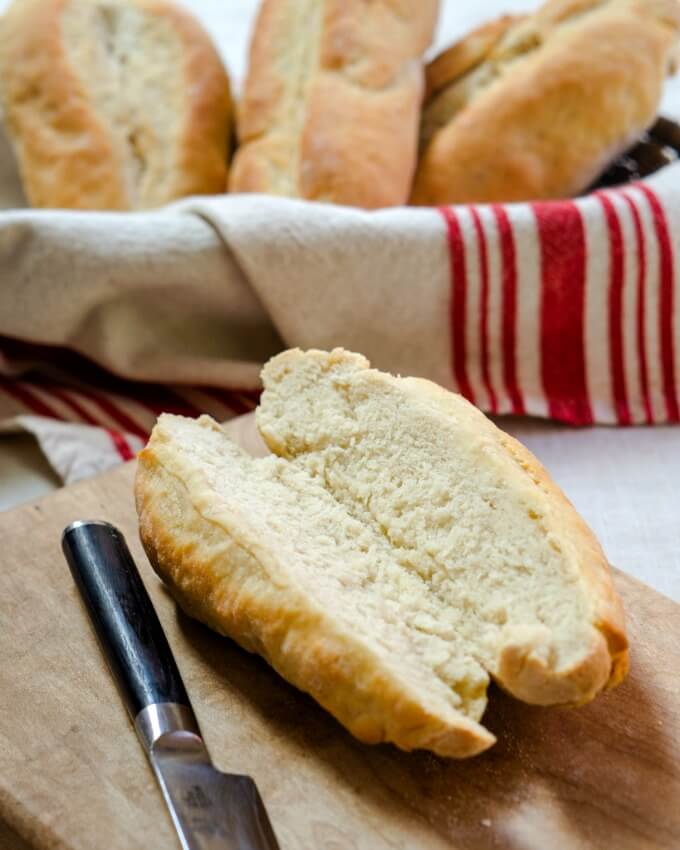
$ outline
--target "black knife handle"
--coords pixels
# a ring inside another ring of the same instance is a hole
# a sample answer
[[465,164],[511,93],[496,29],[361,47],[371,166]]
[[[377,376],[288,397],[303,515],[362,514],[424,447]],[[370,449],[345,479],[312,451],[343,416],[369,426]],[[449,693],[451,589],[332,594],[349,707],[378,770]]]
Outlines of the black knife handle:
[[184,685],[162,627],[121,532],[112,525],[101,521],[77,521],[68,526],[63,533],[62,546],[68,564],[131,717],[135,719],[141,710],[154,703],[174,703],[191,707]]

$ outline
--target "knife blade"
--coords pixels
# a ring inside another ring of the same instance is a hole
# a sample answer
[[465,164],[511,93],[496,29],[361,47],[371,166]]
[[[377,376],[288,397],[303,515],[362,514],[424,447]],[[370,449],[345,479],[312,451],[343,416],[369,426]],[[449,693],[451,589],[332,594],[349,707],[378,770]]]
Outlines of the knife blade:
[[96,521],[75,521],[65,529],[62,538],[62,548],[112,673],[159,784],[183,850],[280,850],[256,783],[248,776],[220,772],[212,763],[167,639],[121,532],[108,522]]

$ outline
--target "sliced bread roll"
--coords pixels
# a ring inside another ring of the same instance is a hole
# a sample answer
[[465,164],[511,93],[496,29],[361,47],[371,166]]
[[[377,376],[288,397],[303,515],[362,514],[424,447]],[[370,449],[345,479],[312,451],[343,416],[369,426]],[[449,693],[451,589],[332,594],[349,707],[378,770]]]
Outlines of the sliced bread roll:
[[5,120],[17,157],[25,192],[31,206],[99,210],[132,210],[156,207],[187,195],[225,192],[231,111],[229,80],[215,48],[198,22],[187,12],[165,0],[14,0],[0,22],[0,79]]
[[513,695],[532,704],[580,704],[593,698],[600,690],[621,680],[627,669],[627,647],[621,605],[612,587],[608,563],[593,534],[535,458],[464,399],[422,379],[396,377],[369,368],[366,358],[340,350],[328,352],[291,350],[272,359],[263,370],[264,393],[257,414],[258,427],[268,447],[317,480],[352,516],[387,542],[404,568],[416,572],[443,604],[439,620],[474,659]]
[[257,419],[268,446],[284,457],[251,458],[238,449],[212,420],[162,416],[139,460],[136,488],[141,537],[151,563],[187,612],[266,658],[288,681],[308,692],[363,742],[391,741],[403,749],[427,748],[443,756],[468,757],[489,747],[495,739],[481,724],[490,675],[516,696],[533,703],[582,703],[624,676],[628,660],[620,605],[612,589],[607,563],[591,533],[535,460],[464,400],[422,380],[396,378],[370,369],[365,358],[345,352],[288,352],[273,359],[263,372],[266,389]]
[[478,723],[486,703],[487,674],[452,633],[444,604],[415,571],[401,564],[385,539],[351,515],[321,484],[295,465],[273,457],[254,460],[241,451],[213,420],[162,415],[139,459],[136,493],[141,539],[153,566],[187,613],[264,657],[286,679],[315,698],[358,738],[369,743],[391,741],[405,749],[428,748],[442,755],[462,757],[475,754],[493,744],[495,737]]

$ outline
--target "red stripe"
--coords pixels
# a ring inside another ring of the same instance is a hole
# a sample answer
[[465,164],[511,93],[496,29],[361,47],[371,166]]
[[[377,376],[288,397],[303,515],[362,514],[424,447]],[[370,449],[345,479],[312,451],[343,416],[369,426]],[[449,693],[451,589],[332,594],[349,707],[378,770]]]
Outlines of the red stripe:
[[609,292],[609,341],[613,394],[619,425],[630,425],[632,420],[628,400],[625,380],[623,334],[624,251],[621,225],[613,203],[606,193],[599,192],[595,194],[603,208],[609,236],[610,271]]
[[453,210],[449,207],[439,207],[438,209],[446,224],[449,254],[451,290],[449,312],[450,317],[452,369],[458,390],[468,400],[475,404],[474,394],[467,374],[465,329],[466,319],[467,281],[464,245],[459,222]]
[[645,281],[646,277],[646,250],[640,214],[634,201],[627,193],[621,193],[628,204],[632,213],[636,238],[636,246],[638,261],[637,290],[638,297],[637,302],[637,346],[640,369],[641,392],[647,424],[653,424],[653,416],[650,397],[646,348],[645,341],[646,301]]
[[108,398],[104,396],[100,396],[89,389],[80,388],[79,392],[108,415],[112,419],[118,423],[124,430],[139,437],[145,442],[148,440],[149,433],[142,428],[123,411],[119,408]]
[[150,413],[156,419],[161,413],[168,413],[185,416],[193,417],[199,415],[197,411],[187,405],[183,405],[171,402],[164,403],[160,403],[149,401],[137,396],[126,394],[125,400],[137,405]]
[[512,412],[517,415],[524,415],[526,411],[520,390],[516,370],[517,277],[516,252],[514,237],[507,212],[503,206],[493,205],[493,211],[499,232],[502,264],[502,344],[504,379],[506,390],[512,406]]
[[657,196],[647,185],[641,183],[637,185],[644,194],[652,212],[659,249],[660,259],[660,289],[659,320],[664,393],[668,420],[672,422],[680,421],[680,413],[676,394],[674,352],[673,322],[674,314],[674,275],[672,249],[668,227],[662,206]]
[[489,397],[489,409],[491,413],[498,413],[497,399],[491,383],[489,365],[489,336],[488,331],[489,309],[489,288],[488,247],[480,216],[476,208],[470,207],[470,212],[473,220],[478,242],[480,266],[481,287],[480,298],[480,315],[479,319],[481,347],[481,362],[482,378]]
[[101,425],[82,405],[65,392],[58,388],[53,386],[45,387],[43,384],[43,389],[45,389],[57,398],[64,404],[69,407],[85,422],[91,425],[101,428],[107,432],[113,444],[120,456],[124,461],[130,460],[135,456],[134,452],[125,438],[121,433]]
[[253,404],[258,405],[262,392],[262,388],[255,388],[251,389],[241,389],[237,391],[250,400]]
[[[190,400],[186,399],[179,390],[168,390],[170,398],[168,403],[164,408],[159,410],[159,412],[168,412],[193,417],[197,417],[201,415],[201,411],[192,404]],[[170,399],[175,398],[174,402]]]
[[135,454],[127,441],[120,432],[110,429],[106,429],[115,447],[123,461],[128,461],[134,459]]
[[64,421],[62,416],[36,395],[27,387],[11,380],[0,377],[0,386],[6,393],[14,398],[31,411],[36,414],[61,421]]
[[179,395],[175,391],[161,385],[141,386],[129,385],[114,393],[120,397],[125,398],[147,409],[156,417],[163,413],[169,413],[192,417],[199,416],[201,412],[188,401]]
[[198,391],[214,399],[238,415],[250,412],[253,408],[246,405],[242,400],[231,393],[231,391],[226,391],[219,388],[209,387],[197,387]]
[[577,206],[571,201],[558,202],[541,202],[531,205],[536,217],[541,249],[542,287],[541,316],[541,369],[545,395],[548,400],[550,416],[573,424],[592,425],[593,417],[587,389],[584,337],[586,245],[583,220]]
[[[229,395],[235,394],[256,406],[259,402],[262,392],[262,388],[242,388],[230,386],[222,386],[220,387],[210,387],[214,390]],[[186,389],[194,389],[200,391],[205,390],[206,386],[196,385],[192,385]]]
[[101,427],[101,423],[95,420],[78,402],[71,398],[59,388],[52,386],[47,386],[42,382],[41,388],[60,400],[63,404],[69,407],[82,421],[94,426]]
[[[161,413],[169,413],[191,417],[199,416],[201,412],[189,402],[181,397],[174,391],[162,385],[136,385],[129,383],[119,386],[113,384],[108,397],[115,397],[135,404],[151,413],[155,420]],[[75,388],[79,392],[82,384]]]
[[259,396],[257,399],[253,399],[253,397],[240,391],[236,391],[238,395],[241,400],[249,410],[254,410],[258,406],[259,402]]

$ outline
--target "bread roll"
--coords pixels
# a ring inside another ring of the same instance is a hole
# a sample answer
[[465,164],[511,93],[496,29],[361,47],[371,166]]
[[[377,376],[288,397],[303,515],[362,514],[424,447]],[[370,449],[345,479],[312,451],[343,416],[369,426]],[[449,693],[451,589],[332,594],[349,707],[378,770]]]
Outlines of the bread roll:
[[162,0],[15,0],[0,23],[0,79],[6,123],[15,149],[26,194],[32,206],[101,210],[131,210],[155,207],[190,194],[219,193],[226,191],[228,142],[231,108],[228,76],[208,36],[189,14]]
[[545,705],[583,703],[622,679],[627,669],[627,647],[620,603],[613,590],[607,562],[594,537],[535,459],[463,399],[423,380],[397,378],[369,369],[366,359],[340,350],[329,353],[292,351],[276,357],[263,370],[266,388],[257,417],[263,438],[279,456],[255,460],[242,452],[212,420],[162,416],[139,460],[136,491],[142,541],[155,569],[187,612],[266,658],[281,675],[313,696],[358,738],[369,743],[391,741],[403,749],[426,748],[444,756],[466,757],[488,748],[495,737],[480,724],[490,677],[523,701]]
[[430,41],[436,17],[437,0],[378,0],[369,4],[359,0],[264,0],[259,11],[250,50],[249,68],[238,116],[239,143],[230,178],[230,192],[257,192],[372,208],[401,204],[407,200],[415,166],[423,74],[420,57]]
[[436,204],[517,201],[575,196],[587,188],[614,158],[624,151],[654,120],[665,77],[672,65],[680,28],[680,2],[672,0],[549,0],[536,14],[519,18],[505,18],[478,30],[434,60],[427,70],[428,92],[421,125],[421,155],[411,200],[417,204]]

